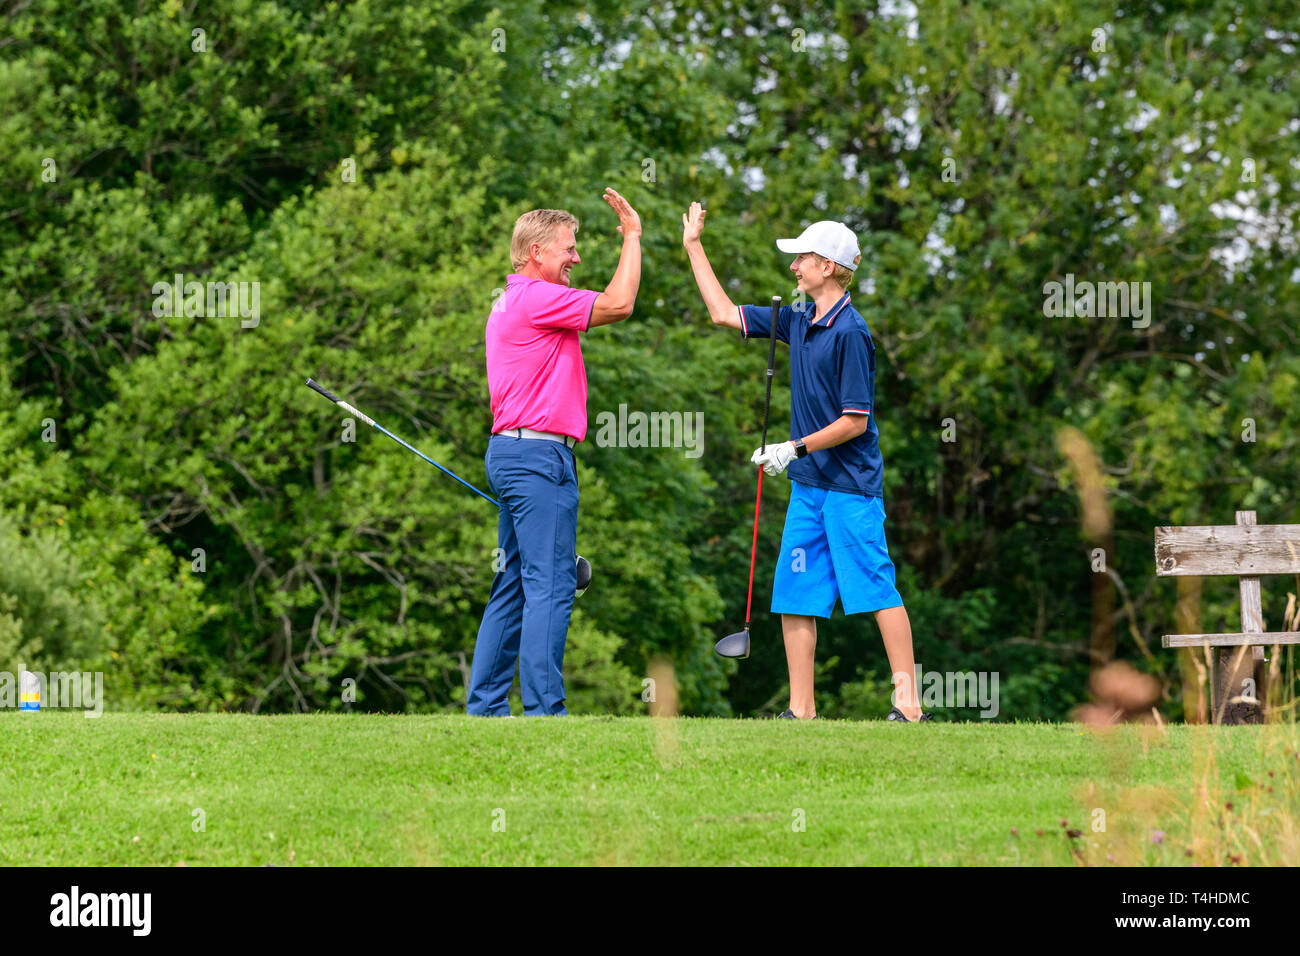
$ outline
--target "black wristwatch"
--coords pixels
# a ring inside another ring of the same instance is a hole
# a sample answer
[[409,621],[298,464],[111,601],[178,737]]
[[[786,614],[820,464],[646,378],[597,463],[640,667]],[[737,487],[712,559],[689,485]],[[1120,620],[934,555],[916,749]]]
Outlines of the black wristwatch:
[[796,458],[802,458],[809,454],[802,438],[794,441],[793,443],[795,448]]

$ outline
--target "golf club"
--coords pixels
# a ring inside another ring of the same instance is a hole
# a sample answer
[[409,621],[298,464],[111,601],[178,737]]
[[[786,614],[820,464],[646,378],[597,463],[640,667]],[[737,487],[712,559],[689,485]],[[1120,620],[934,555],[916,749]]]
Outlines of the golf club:
[[[742,631],[727,635],[715,644],[715,652],[723,657],[745,659],[750,654],[750,630],[753,582],[762,486],[764,472],[761,465],[758,470],[758,477],[748,589],[745,626]],[[766,394],[763,420],[761,452],[766,446],[766,437],[774,372],[776,335],[781,298],[773,295],[771,307],[771,321],[769,341],[769,355],[766,373]]]
[[[483,492],[382,426],[350,404],[341,399],[309,377],[305,384],[350,414],[355,416],[445,473],[478,495],[499,508],[500,502]],[[590,584],[592,573],[590,562],[580,555],[576,558],[577,582],[576,596],[581,596]]]

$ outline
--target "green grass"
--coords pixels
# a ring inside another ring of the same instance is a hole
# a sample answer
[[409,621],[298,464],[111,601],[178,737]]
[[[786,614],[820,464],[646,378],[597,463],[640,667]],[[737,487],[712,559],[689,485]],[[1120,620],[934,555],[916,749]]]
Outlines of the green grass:
[[[1185,848],[1199,841],[1198,860],[1214,864],[1235,845],[1219,825],[1217,841],[1196,832],[1197,772],[1209,747],[1216,757],[1204,810],[1223,792],[1238,795],[1235,813],[1268,841],[1270,818],[1295,812],[1295,728],[1121,728],[1103,737],[1070,724],[931,724],[624,718],[486,720],[455,716],[287,716],[108,714],[96,720],[67,712],[0,715],[0,863],[7,865],[172,865],[649,864],[686,865],[1071,864],[1077,860],[1185,864]],[[1108,813],[1106,832],[1091,829],[1097,807]],[[1271,862],[1263,851],[1256,857],[1243,836],[1248,862]],[[1084,832],[1072,843],[1059,823]],[[204,811],[204,829],[194,830],[196,808]],[[1162,844],[1151,843],[1154,828],[1166,832]]]

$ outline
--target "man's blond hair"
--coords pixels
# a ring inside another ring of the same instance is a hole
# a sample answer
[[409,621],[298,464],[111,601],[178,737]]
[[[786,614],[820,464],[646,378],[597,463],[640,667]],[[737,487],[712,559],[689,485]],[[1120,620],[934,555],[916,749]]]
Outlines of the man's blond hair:
[[[841,288],[847,291],[854,275],[854,271],[844,266],[816,253],[810,253],[814,256],[821,262],[832,262],[834,268],[832,274],[829,278]],[[861,261],[861,255],[855,256],[855,266]]]
[[578,219],[567,211],[550,209],[536,209],[525,213],[518,218],[515,225],[511,242],[511,256],[513,268],[518,271],[528,262],[530,246],[536,242],[546,249],[555,237],[556,230],[562,226],[569,226],[576,235],[579,227]]

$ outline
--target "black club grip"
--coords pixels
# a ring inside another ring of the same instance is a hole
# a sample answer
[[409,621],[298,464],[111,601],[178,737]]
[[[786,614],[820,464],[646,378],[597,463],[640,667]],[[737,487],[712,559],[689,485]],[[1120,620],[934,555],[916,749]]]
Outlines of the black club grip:
[[306,379],[306,385],[319,393],[332,402],[337,404],[341,401],[337,396],[310,378]]
[[769,351],[768,376],[771,377],[774,371],[776,336],[779,316],[779,312],[781,305],[781,297],[773,295],[771,305],[771,321]]

